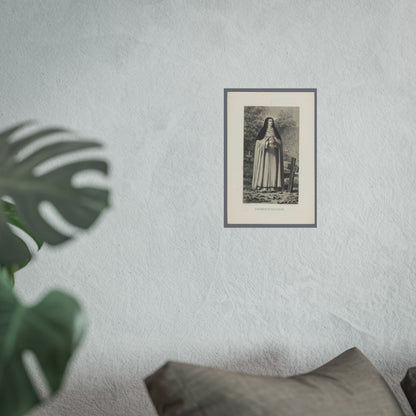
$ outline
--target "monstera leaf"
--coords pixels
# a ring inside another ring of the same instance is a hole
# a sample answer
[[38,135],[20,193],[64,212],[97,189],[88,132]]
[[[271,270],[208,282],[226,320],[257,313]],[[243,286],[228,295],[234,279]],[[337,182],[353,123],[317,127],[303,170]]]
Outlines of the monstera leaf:
[[[18,217],[17,212],[15,205],[6,201],[0,201],[0,217],[2,211],[5,216],[8,223],[14,226],[22,231],[31,237],[36,244],[38,249],[40,249],[43,243],[37,239],[24,225]],[[16,262],[12,265],[4,266],[5,270],[9,272],[7,278],[14,287],[14,272],[24,265],[24,264]],[[10,230],[6,226],[5,232],[10,234]],[[1,247],[2,235],[4,234],[0,234],[0,245]],[[23,250],[26,250],[25,246],[23,246]],[[11,238],[15,237],[12,233]]]
[[[108,190],[92,187],[75,187],[71,182],[74,175],[85,170],[92,170],[107,174],[108,167],[106,161],[94,159],[81,160],[61,165],[38,175],[37,170],[55,158],[71,152],[100,147],[99,143],[94,141],[62,140],[42,145],[42,140],[46,137],[70,132],[60,128],[47,128],[36,131],[17,139],[13,137],[29,124],[23,123],[0,132],[0,198],[2,202],[0,209],[0,265],[7,266],[16,269],[25,265],[31,258],[31,254],[25,242],[11,230],[10,224],[16,226],[30,235],[39,246],[43,242],[53,245],[62,243],[72,237],[64,234],[46,220],[39,212],[39,206],[44,201],[51,203],[67,222],[82,229],[89,228],[108,204]],[[30,153],[27,149],[38,147]],[[8,202],[6,197],[10,198],[14,203]]]
[[85,319],[80,307],[76,300],[67,294],[57,291],[52,291],[37,304],[31,307],[22,305],[7,284],[5,269],[0,269],[0,415],[15,416],[21,416],[41,401],[33,385],[22,358],[23,352],[28,351],[33,352],[43,373],[49,387],[51,396],[58,390],[62,382],[66,367],[75,349],[80,342],[85,329]]
[[35,237],[23,224],[18,216],[17,211],[15,205],[9,202],[5,201],[0,201],[2,206],[3,211],[6,217],[8,223],[18,228],[23,231],[27,234],[34,240],[36,244],[38,249],[40,249],[42,245],[42,242]]

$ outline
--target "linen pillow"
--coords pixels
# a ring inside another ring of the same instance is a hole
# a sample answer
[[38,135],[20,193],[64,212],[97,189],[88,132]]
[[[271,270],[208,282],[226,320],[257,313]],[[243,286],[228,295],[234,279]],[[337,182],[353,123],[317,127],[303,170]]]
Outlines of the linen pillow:
[[267,416],[328,416],[399,416],[403,413],[395,397],[382,377],[366,357],[356,348],[352,348],[321,367],[309,373],[286,378],[265,376],[258,376],[229,372],[217,369],[176,362],[168,362],[153,374],[145,379],[146,386],[157,411],[160,416]]
[[416,367],[413,367],[409,368],[405,376],[401,382],[401,386],[414,413],[416,414]]

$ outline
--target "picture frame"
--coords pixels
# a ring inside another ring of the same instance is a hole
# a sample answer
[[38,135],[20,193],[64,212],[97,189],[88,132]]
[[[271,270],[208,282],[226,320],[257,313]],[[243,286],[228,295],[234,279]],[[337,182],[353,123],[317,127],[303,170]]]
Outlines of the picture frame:
[[281,88],[277,89],[245,88],[224,88],[224,227],[317,227],[317,171],[316,167],[317,151],[317,88]]

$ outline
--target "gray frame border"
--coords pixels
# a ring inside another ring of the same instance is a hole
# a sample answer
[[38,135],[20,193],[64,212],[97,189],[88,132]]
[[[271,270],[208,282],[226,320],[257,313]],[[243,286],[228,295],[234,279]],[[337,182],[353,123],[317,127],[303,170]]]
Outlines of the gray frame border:
[[[224,88],[224,227],[227,228],[317,228],[317,88],[284,88],[280,89],[262,88]],[[315,219],[314,224],[229,224],[227,221],[227,146],[227,102],[228,92],[314,92],[314,109],[315,129],[314,133],[315,147],[314,161],[315,175]]]

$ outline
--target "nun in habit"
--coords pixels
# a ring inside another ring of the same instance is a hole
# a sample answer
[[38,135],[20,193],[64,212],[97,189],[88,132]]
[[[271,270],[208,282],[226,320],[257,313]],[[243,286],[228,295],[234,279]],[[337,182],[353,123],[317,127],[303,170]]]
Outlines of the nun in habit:
[[267,192],[281,190],[283,186],[283,157],[282,140],[276,128],[272,117],[267,117],[264,122],[264,125],[257,136],[254,155],[254,160],[252,184],[252,189]]

